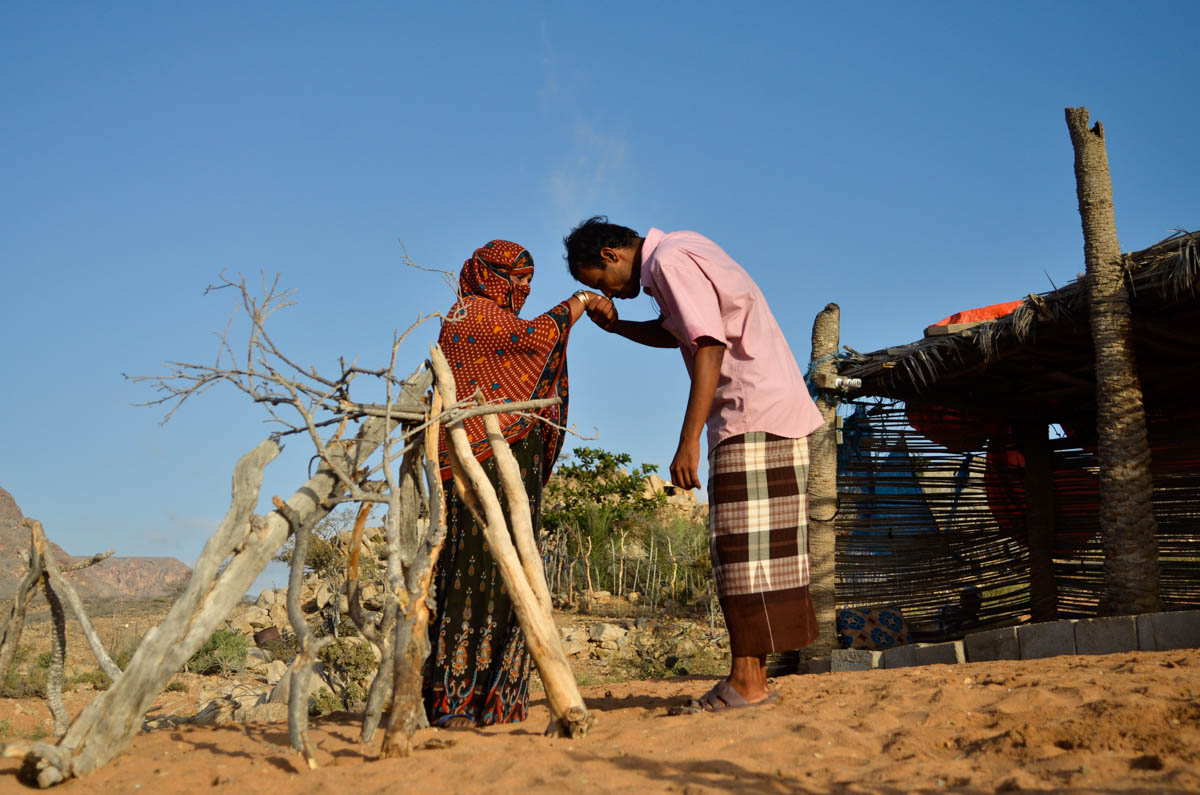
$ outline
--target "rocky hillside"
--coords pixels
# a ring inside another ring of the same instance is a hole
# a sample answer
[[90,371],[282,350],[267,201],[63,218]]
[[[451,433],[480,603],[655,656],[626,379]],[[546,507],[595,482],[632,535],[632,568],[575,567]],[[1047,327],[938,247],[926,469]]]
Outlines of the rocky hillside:
[[[171,595],[184,585],[191,572],[189,567],[175,558],[157,557],[113,557],[97,565],[65,575],[84,599],[107,598],[144,598]],[[11,495],[0,487],[0,597],[11,597],[25,570],[20,553],[29,549],[29,531],[19,526],[24,515]],[[52,552],[60,563],[65,564],[88,558],[70,555],[52,541]],[[100,552],[104,549],[98,548],[89,552]]]

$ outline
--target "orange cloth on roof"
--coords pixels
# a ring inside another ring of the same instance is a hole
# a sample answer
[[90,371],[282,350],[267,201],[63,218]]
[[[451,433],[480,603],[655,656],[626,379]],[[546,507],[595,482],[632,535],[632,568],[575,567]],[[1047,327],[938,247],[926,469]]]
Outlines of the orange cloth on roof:
[[1019,306],[1023,299],[962,311],[951,315],[931,325],[940,326],[973,322],[982,322],[996,319],[1009,314]]

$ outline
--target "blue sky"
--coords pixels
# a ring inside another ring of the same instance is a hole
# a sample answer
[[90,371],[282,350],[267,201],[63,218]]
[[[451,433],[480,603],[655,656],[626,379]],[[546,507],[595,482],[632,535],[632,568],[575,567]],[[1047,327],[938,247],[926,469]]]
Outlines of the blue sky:
[[[842,342],[864,351],[917,339],[925,326],[953,312],[1060,286],[1084,268],[1065,106],[1086,105],[1106,127],[1122,248],[1144,248],[1177,227],[1200,228],[1196,32],[1200,9],[1195,3],[524,3],[160,3],[48,3],[0,4],[0,174],[0,267],[3,278],[0,484],[70,552],[176,556],[190,564],[227,508],[232,464],[267,433],[262,412],[230,392],[210,392],[160,426],[161,411],[133,405],[154,395],[121,374],[157,374],[164,360],[211,361],[232,296],[201,294],[219,273],[275,274],[296,293],[296,305],[275,318],[276,337],[297,359],[331,369],[339,356],[385,364],[394,330],[453,300],[438,276],[404,267],[404,251],[423,266],[456,270],[477,245],[501,236],[528,246],[539,266],[526,312],[544,310],[576,289],[563,266],[561,238],[577,221],[599,212],[636,229],[694,229],[716,240],[758,280],[802,365],[809,358],[812,317],[830,300],[842,307]],[[571,420],[603,446],[666,469],[674,450],[688,383],[677,353],[638,348],[583,321],[570,342]],[[309,452],[295,439],[268,471],[263,496],[290,494],[305,478]],[[436,331],[431,323],[400,354],[415,367]],[[619,307],[626,318],[651,316],[643,296]],[[285,583],[283,570],[272,568],[258,584]]]

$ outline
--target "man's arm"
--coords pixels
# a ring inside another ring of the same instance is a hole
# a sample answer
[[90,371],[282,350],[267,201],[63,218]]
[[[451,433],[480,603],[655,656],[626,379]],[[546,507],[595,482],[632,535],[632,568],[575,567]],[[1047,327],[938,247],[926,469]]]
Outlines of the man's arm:
[[678,348],[678,341],[662,327],[662,318],[644,321],[632,321],[618,320],[608,330],[639,344],[659,348]]
[[678,341],[662,326],[662,318],[646,321],[631,321],[621,320],[612,301],[602,296],[595,295],[589,298],[586,308],[590,319],[603,329],[643,345],[660,348],[678,348]]
[[697,349],[693,360],[691,387],[677,451],[669,467],[673,485],[689,489],[702,487],[698,477],[698,466],[700,458],[700,437],[710,411],[719,379],[725,348],[724,344],[706,337],[697,340]]

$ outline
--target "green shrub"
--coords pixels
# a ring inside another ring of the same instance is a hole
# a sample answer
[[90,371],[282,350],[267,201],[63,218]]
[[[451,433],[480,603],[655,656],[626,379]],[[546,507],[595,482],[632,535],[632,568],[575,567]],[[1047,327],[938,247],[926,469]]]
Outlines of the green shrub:
[[284,662],[288,662],[295,657],[299,650],[295,635],[290,633],[282,636],[279,640],[265,643],[260,645],[259,648],[271,656],[272,660],[280,660]]
[[172,680],[165,688],[165,692],[188,692],[189,689],[186,683],[179,680]]
[[247,639],[237,632],[225,630],[217,630],[203,646],[191,657],[186,665],[185,670],[206,675],[229,674],[244,668],[248,646]]
[[334,712],[343,710],[344,706],[342,700],[335,696],[329,688],[322,687],[310,697],[309,708],[309,714],[315,716],[325,715]]
[[34,664],[37,668],[44,669],[49,669],[52,663],[53,651],[47,651],[38,655],[35,659]]
[[374,655],[368,643],[340,638],[321,650],[318,656],[325,665],[326,675],[341,695],[336,710],[357,710],[364,704],[369,682],[377,667]]
[[133,650],[127,649],[119,653],[112,661],[123,671],[126,669],[133,655]]
[[111,684],[111,679],[101,670],[97,668],[76,675],[69,680],[69,685],[76,686],[83,684],[89,684],[97,690],[106,690]]
[[18,647],[14,655],[11,665],[4,680],[0,685],[0,697],[15,698],[41,698],[45,696],[46,690],[47,667],[40,667],[36,661],[25,673],[21,672],[24,668],[31,652],[29,647]]

